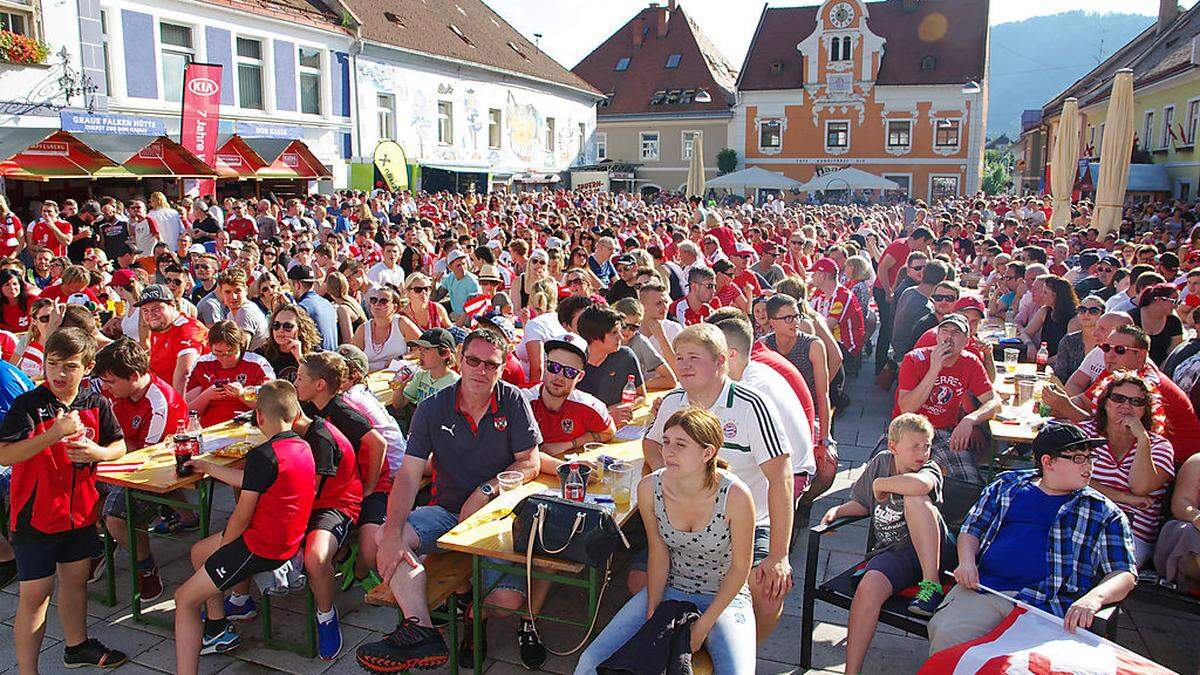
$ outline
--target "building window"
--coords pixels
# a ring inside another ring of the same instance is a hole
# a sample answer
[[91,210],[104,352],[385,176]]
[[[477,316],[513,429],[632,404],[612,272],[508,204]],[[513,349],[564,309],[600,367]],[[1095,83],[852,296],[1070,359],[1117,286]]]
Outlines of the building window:
[[0,0],[0,30],[6,31],[29,37],[38,37],[36,23],[34,19],[33,0]]
[[911,120],[889,120],[888,127],[887,144],[889,148],[905,148],[911,145]]
[[841,121],[830,121],[826,123],[825,146],[828,149],[848,149],[850,142],[850,135],[849,122]]
[[489,148],[494,149],[501,149],[502,125],[502,111],[499,109],[489,109],[488,118],[488,138]]
[[595,158],[597,162],[603,161],[607,159],[607,134],[603,132],[596,132],[593,136],[593,146],[595,154]]
[[834,36],[831,41],[831,61],[839,61],[850,60],[852,56],[852,42],[850,36],[840,38]]
[[262,42],[258,40],[239,37],[236,41],[237,61],[238,95],[239,106],[243,108],[262,110],[264,106],[263,99],[263,75]]
[[301,113],[317,115],[321,114],[321,56],[319,50],[312,48],[300,47],[298,51],[301,109]]
[[439,101],[437,105],[438,107],[438,143],[448,145],[453,143],[453,104],[449,101]]
[[545,151],[553,153],[555,150],[556,145],[555,141],[556,123],[555,118],[548,117],[546,118],[545,137]]
[[930,178],[930,199],[935,200],[947,199],[959,196],[959,177],[956,175],[932,175]]
[[1089,142],[1088,144],[1094,157],[1095,144],[1096,140],[1096,127],[1093,125],[1089,125]]
[[164,98],[169,102],[182,102],[183,81],[186,65],[194,60],[194,52],[191,27],[162,23],[160,27],[160,35]]
[[578,137],[577,152],[578,156],[583,157],[586,145],[586,124],[582,123],[578,123]]
[[681,54],[677,53],[673,53],[668,56],[665,66],[666,69],[674,69],[678,67],[681,58]]
[[852,42],[849,36],[842,37],[842,60],[850,60],[852,57]]
[[1102,122],[1099,126],[1098,137],[1098,142],[1096,148],[1096,154],[1097,158],[1100,154],[1103,146],[1105,127],[1106,129],[1106,124]]
[[956,147],[959,146],[960,128],[960,120],[941,119],[937,121],[935,127],[935,147],[942,148]]
[[683,131],[681,135],[682,145],[682,160],[691,160],[696,139],[702,137],[703,132],[699,131]]
[[110,95],[113,93],[111,72],[109,44],[108,15],[107,10],[101,10],[100,14],[102,45],[102,53],[104,69],[105,85],[105,93]]
[[1187,136],[1184,142],[1188,145],[1194,145],[1196,138],[1197,125],[1200,120],[1200,100],[1193,100],[1188,103],[1188,109]]
[[782,124],[780,120],[764,120],[759,123],[759,149],[780,149],[782,140],[781,129]]
[[378,136],[380,140],[394,140],[396,136],[395,127],[395,96],[392,94],[377,94],[377,101]]
[[1145,150],[1151,150],[1153,147],[1154,117],[1154,111],[1146,111],[1144,114],[1144,123],[1140,143],[1140,147]]
[[883,174],[882,177],[897,183],[899,187],[895,192],[901,192],[906,195],[911,195],[911,174]]
[[619,72],[627,70],[630,64],[630,57],[621,57],[615,65],[614,70]]
[[1171,144],[1171,140],[1177,134],[1172,127],[1174,123],[1174,106],[1168,106],[1163,108],[1163,131],[1161,135],[1161,149],[1167,149]]
[[657,161],[659,158],[659,149],[660,145],[658,132],[640,132],[639,136],[640,154],[641,161]]

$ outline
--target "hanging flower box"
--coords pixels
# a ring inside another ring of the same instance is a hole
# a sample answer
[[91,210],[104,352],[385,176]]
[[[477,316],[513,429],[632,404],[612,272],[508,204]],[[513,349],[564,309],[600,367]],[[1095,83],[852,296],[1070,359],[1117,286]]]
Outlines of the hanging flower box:
[[5,30],[0,30],[0,61],[17,64],[37,65],[45,62],[49,54],[49,47],[44,43],[32,38]]

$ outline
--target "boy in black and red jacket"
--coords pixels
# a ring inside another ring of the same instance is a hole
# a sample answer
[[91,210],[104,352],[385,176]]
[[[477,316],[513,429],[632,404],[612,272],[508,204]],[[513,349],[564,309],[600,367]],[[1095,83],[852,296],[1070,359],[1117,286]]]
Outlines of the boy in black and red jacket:
[[[226,619],[222,593],[259,573],[277,570],[297,553],[304,539],[317,490],[315,463],[311,447],[292,430],[301,409],[294,388],[290,382],[275,380],[263,384],[258,391],[255,413],[256,425],[267,440],[247,453],[244,469],[217,466],[202,460],[191,460],[192,468],[240,490],[236,506],[223,532],[197,542],[191,549],[191,560],[197,572],[176,591],[175,626],[177,673],[191,675],[198,671],[199,654],[230,651],[240,645],[240,638]],[[207,616],[201,621],[200,606],[207,605]]]
[[93,391],[80,391],[80,383],[93,364],[97,344],[88,333],[73,327],[54,332],[44,345],[44,383],[18,397],[0,424],[0,464],[12,466],[10,525],[20,584],[19,599],[13,630],[18,666],[22,673],[36,673],[49,599],[58,577],[57,605],[65,639],[64,666],[114,667],[126,662],[126,654],[107,648],[87,634],[86,586],[92,558],[102,554],[96,527],[101,506],[96,486],[96,462],[115,460],[125,454],[124,435],[107,399]]

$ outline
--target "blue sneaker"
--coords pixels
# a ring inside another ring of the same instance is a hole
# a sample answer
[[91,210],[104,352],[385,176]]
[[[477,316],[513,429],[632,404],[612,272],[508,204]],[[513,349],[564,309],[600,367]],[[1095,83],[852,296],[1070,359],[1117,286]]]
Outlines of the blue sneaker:
[[256,605],[252,598],[248,597],[244,605],[239,605],[232,602],[229,597],[225,597],[223,602],[226,618],[231,621],[245,621],[250,620],[256,617],[258,613]]
[[909,613],[926,618],[932,617],[944,598],[941,585],[935,581],[923,580],[918,584],[918,591],[915,597],[908,606]]
[[227,626],[225,630],[216,636],[211,637],[207,635],[203,636],[200,654],[202,655],[228,652],[240,646],[240,637],[232,626]]
[[177,511],[171,510],[163,514],[159,522],[152,527],[152,533],[159,535],[172,535],[181,532],[186,532],[197,531],[201,528],[198,516],[188,521],[184,521]]
[[336,608],[333,608],[334,615],[329,621],[323,622],[318,620],[317,625],[318,648],[319,657],[325,661],[333,661],[341,651],[343,640]]

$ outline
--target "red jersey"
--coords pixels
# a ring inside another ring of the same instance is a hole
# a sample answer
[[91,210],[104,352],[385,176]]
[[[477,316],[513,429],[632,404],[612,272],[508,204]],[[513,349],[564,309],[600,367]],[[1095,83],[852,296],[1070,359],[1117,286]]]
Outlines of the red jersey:
[[303,540],[316,496],[317,486],[314,455],[309,445],[291,430],[285,430],[247,453],[241,489],[259,493],[250,522],[242,536],[247,548],[255,555],[272,560],[284,561],[295,555]]
[[[244,386],[257,386],[275,378],[274,370],[265,358],[255,353],[245,352],[234,368],[223,369],[212,353],[203,355],[198,359],[187,380],[186,390],[203,389],[235,381]],[[212,400],[200,416],[201,425],[205,427],[231,420],[235,414],[254,409],[240,398],[218,398]]]
[[528,386],[527,377],[520,361],[512,350],[509,350],[506,360],[502,375],[502,380],[520,388]]
[[714,311],[722,306],[721,301],[715,297],[710,302],[695,309],[690,307],[686,296],[674,302],[669,309],[668,316],[684,326],[689,326],[703,322]]
[[228,221],[225,228],[229,236],[231,241],[252,241],[257,238],[258,233],[256,224],[253,219],[243,217],[239,218],[235,217]]
[[[96,464],[77,467],[66,457],[66,440],[59,440],[28,459],[12,465],[9,516],[13,543],[22,543],[95,526],[101,508],[96,484]],[[36,437],[49,429],[60,412],[76,411],[83,423],[85,436],[104,447],[122,438],[122,430],[107,399],[94,392],[81,389],[71,404],[65,405],[43,384],[15,398],[7,415],[0,422],[0,442],[10,443]]]
[[128,451],[132,452],[161,442],[168,436],[174,434],[180,422],[186,423],[188,418],[188,409],[183,398],[172,386],[156,375],[150,374],[151,382],[144,396],[136,402],[126,398],[109,398],[114,413],[124,434]]
[[22,223],[16,215],[10,212],[6,217],[0,219],[0,257],[9,257],[13,255],[17,249],[20,243],[18,237],[22,230]]
[[[969,338],[965,349],[979,359],[981,363],[986,363],[985,353],[990,350],[990,346],[980,340],[977,337],[973,336]],[[937,345],[937,328],[935,325],[920,336],[914,346],[914,348],[932,347]]]
[[65,256],[67,252],[67,244],[60,242],[53,233],[53,229],[57,229],[60,233],[71,235],[72,229],[70,223],[60,220],[49,223],[43,220],[38,220],[32,226],[30,232],[30,245],[45,247],[55,256]]
[[748,269],[733,279],[732,283],[745,292],[746,287],[750,286],[752,290],[749,300],[762,295],[762,289],[757,276]]
[[[895,239],[886,247],[880,259],[880,265],[885,258],[890,257],[894,260],[888,274],[886,289],[894,288],[900,271],[906,264],[911,249],[908,237]],[[874,288],[884,288],[883,279],[877,276],[874,284]]]
[[832,294],[827,295],[819,290],[815,290],[812,299],[812,307],[824,317],[832,322],[830,327],[834,337],[848,354],[858,354],[863,347],[865,335],[865,325],[862,309],[858,300],[846,286],[839,284]]
[[18,341],[14,334],[5,330],[0,330],[0,359],[7,361],[12,357],[16,350]]
[[183,355],[207,353],[207,329],[194,318],[181,314],[167,330],[162,332],[150,332],[150,371],[168,382],[173,382],[176,365]]
[[[992,389],[981,361],[972,354],[965,352],[960,355],[953,365],[943,367],[929,396],[916,412],[925,416],[936,429],[951,429],[958,424],[966,393],[979,397]],[[928,372],[933,348],[914,349],[904,357],[899,370],[896,400],[893,410],[893,417],[901,414],[898,403],[900,392],[914,389]]]
[[0,329],[15,332],[23,332],[28,330],[30,326],[30,318],[28,310],[23,310],[19,304],[7,302],[0,307]]
[[317,481],[317,490],[313,509],[332,509],[341,512],[353,521],[357,521],[362,501],[362,487],[357,468],[355,452],[349,440],[334,426],[321,418],[314,418],[303,438],[310,445],[314,458]]
[[535,418],[542,433],[544,443],[552,443],[573,441],[586,433],[599,433],[615,426],[607,407],[598,399],[590,394],[576,389],[571,392],[558,411],[551,411],[541,399],[541,384],[531,388],[523,389],[522,393],[529,402]]

